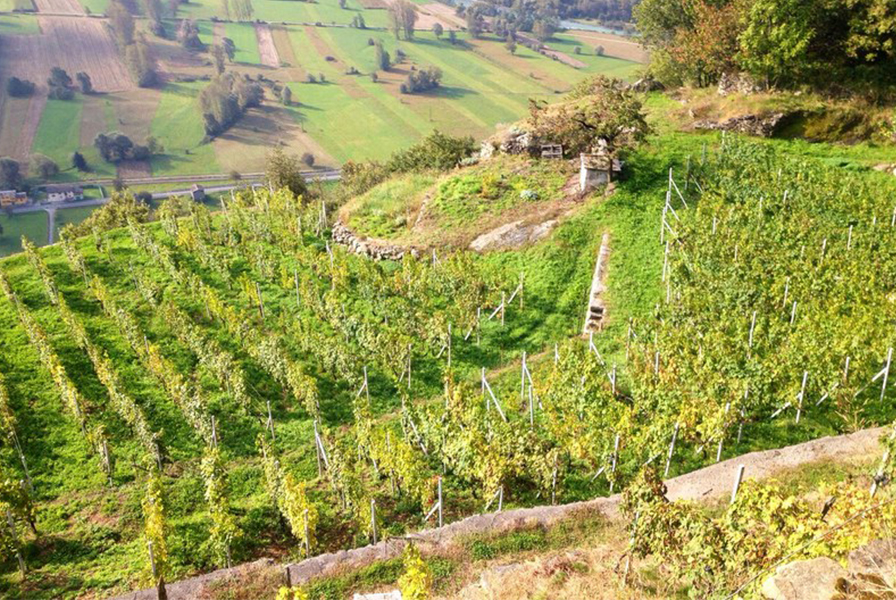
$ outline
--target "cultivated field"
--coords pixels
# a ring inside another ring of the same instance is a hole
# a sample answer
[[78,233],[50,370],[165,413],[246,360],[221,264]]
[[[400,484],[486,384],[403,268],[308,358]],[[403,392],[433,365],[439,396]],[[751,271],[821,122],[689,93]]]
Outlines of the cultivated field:
[[[143,31],[152,45],[162,82],[154,89],[138,89],[122,61],[104,20],[83,15],[85,6],[96,16],[105,8],[103,0],[39,0],[38,10],[55,16],[0,16],[0,79],[15,75],[43,84],[52,66],[61,66],[72,76],[81,70],[90,74],[97,95],[47,105],[45,85],[32,99],[1,98],[0,153],[25,161],[36,151],[52,157],[63,169],[57,180],[133,174],[165,176],[259,170],[270,147],[277,145],[297,154],[312,153],[318,165],[335,166],[349,159],[383,158],[436,129],[455,134],[488,136],[497,124],[511,122],[526,114],[529,98],[552,99],[590,73],[604,73],[631,79],[639,65],[632,61],[596,56],[593,47],[574,36],[563,34],[551,41],[552,52],[540,55],[521,45],[513,55],[496,36],[473,39],[460,31],[455,45],[430,33],[435,22],[456,31],[465,24],[450,5],[418,1],[418,31],[413,41],[398,41],[387,29],[387,0],[347,0],[343,9],[337,0],[321,0],[315,3],[254,0],[255,22],[211,21],[224,15],[219,0],[194,0],[180,5],[177,17],[196,19],[204,50],[186,50],[175,39],[181,21],[166,19],[167,40]],[[227,69],[254,79],[263,77],[267,96],[263,110],[253,110],[218,140],[206,141],[197,96],[215,72],[210,48],[227,37],[234,42],[236,53]],[[153,135],[165,149],[148,164],[119,167],[102,162],[92,144],[96,134],[119,130],[138,143]],[[442,86],[425,94],[402,94],[399,87],[413,69],[435,65],[443,71]],[[402,51],[407,58],[372,79],[376,66],[373,40],[379,40],[394,59]],[[94,171],[83,175],[68,169],[71,153],[77,150],[86,156]],[[282,106],[273,88],[288,85],[293,91],[293,105]],[[360,14],[370,30],[343,27]],[[138,32],[145,29],[146,21],[137,20]]]
[[41,35],[17,35],[3,38],[3,56],[0,66],[2,77],[16,76],[41,83],[46,80],[52,67],[60,66],[73,76],[77,72],[83,71],[89,73],[96,92],[118,92],[137,88],[120,59],[115,43],[102,21],[86,18],[64,17],[38,17]]

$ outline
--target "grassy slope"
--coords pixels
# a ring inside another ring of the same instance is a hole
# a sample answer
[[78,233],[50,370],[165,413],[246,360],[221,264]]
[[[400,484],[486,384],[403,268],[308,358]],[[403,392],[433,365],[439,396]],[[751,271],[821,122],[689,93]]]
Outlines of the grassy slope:
[[215,172],[218,168],[212,146],[202,143],[205,134],[199,114],[197,101],[198,93],[206,84],[202,82],[195,83],[170,83],[165,86],[161,100],[151,127],[151,133],[163,142],[165,153],[151,158],[153,173],[168,175],[180,175]]
[[0,225],[4,231],[0,236],[0,257],[21,251],[21,239],[23,235],[36,244],[41,245],[46,244],[47,238],[48,219],[46,213],[40,212],[9,216],[4,214],[0,215]]
[[260,64],[260,58],[254,24],[250,23],[227,23],[225,29],[225,36],[233,40],[236,48],[236,52],[234,58],[235,62],[255,65]]
[[83,105],[83,96],[76,94],[73,100],[48,100],[40,121],[31,149],[31,153],[41,153],[52,159],[63,169],[70,167],[70,159],[72,152],[80,147],[80,130]]

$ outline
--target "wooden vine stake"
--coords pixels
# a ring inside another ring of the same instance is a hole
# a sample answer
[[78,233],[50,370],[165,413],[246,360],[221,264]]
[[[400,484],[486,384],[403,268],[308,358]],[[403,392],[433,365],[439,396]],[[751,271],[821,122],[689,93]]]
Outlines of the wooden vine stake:
[[377,537],[376,509],[376,504],[375,499],[372,498],[370,502],[371,518],[371,523],[372,541],[375,546],[378,540]]
[[734,482],[730,502],[732,505],[735,501],[740,486],[742,482],[745,469],[745,465],[741,464],[738,468]]
[[8,527],[12,542],[15,547],[15,552],[19,568],[23,579],[25,578],[26,572],[26,568],[24,560],[19,547],[17,533],[14,520],[11,511],[8,507],[6,513]]
[[680,423],[676,423],[674,427],[673,433],[667,456],[664,472],[664,478],[668,478],[672,459],[676,442],[680,427]]

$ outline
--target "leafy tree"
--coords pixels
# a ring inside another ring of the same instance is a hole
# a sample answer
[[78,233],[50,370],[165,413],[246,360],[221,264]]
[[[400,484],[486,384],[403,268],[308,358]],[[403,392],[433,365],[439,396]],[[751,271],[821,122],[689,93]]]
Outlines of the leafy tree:
[[437,39],[440,39],[443,34],[444,30],[443,26],[440,22],[436,22],[433,26],[433,32]]
[[59,173],[59,167],[52,159],[42,154],[37,153],[32,155],[31,160],[31,170],[38,175],[41,179],[45,180],[49,179]]
[[5,190],[14,189],[19,189],[23,183],[23,179],[19,163],[15,160],[9,157],[2,157],[0,160],[0,188]]
[[[479,11],[472,8],[466,11],[466,27],[468,32],[473,38],[478,39],[482,35],[485,30],[485,22],[483,17]],[[453,30],[449,33],[452,44],[456,43],[456,37]]]
[[82,71],[76,74],[76,79],[78,83],[80,89],[83,94],[89,94],[93,92],[92,82],[90,77],[87,73]]
[[6,89],[8,94],[13,97],[29,97],[35,92],[35,83],[13,76],[7,80]]
[[385,50],[381,41],[377,40],[375,43],[375,64],[377,68],[384,71],[388,71],[391,66],[391,58],[388,52]]
[[315,158],[313,154],[307,152],[302,154],[301,160],[303,164],[310,168],[314,166],[315,162]]
[[110,24],[116,36],[121,47],[124,47],[134,43],[135,39],[135,25],[133,17],[130,12],[120,0],[112,0],[107,8],[106,13]]
[[516,43],[512,37],[508,37],[505,43],[505,46],[507,49],[511,54],[515,54],[517,47]]
[[218,75],[223,74],[225,70],[226,52],[222,45],[215,45],[212,50],[212,55],[214,62],[216,71]]
[[539,19],[533,24],[532,31],[533,34],[539,41],[544,42],[552,38],[556,31],[556,27],[554,23],[545,19]]
[[400,92],[409,94],[422,92],[439,87],[442,76],[442,71],[437,67],[431,66],[409,72],[405,82],[400,85]]
[[454,137],[435,130],[417,144],[393,154],[387,165],[388,170],[392,172],[402,172],[431,169],[444,170],[455,168],[463,159],[469,157],[476,149],[476,144],[472,137]]
[[202,50],[205,46],[201,40],[199,34],[199,28],[193,20],[184,18],[178,31],[178,39],[183,47],[192,50]]
[[72,154],[72,167],[76,169],[81,172],[88,172],[90,169],[89,165],[85,157],[79,152],[77,151]]
[[292,93],[291,89],[288,85],[284,85],[281,94],[281,99],[282,103],[286,106],[292,106]]
[[456,33],[454,30],[450,30],[452,31],[449,31],[449,42],[453,45],[457,43],[457,38]]
[[596,56],[604,56],[605,52],[605,48],[601,45],[599,45],[594,48],[594,52]]
[[742,66],[770,86],[783,82],[797,82],[810,71],[813,65],[810,51],[816,32],[816,16],[818,8],[811,3],[803,0],[754,0],[746,16],[746,25],[739,37],[741,53],[739,61]]
[[161,0],[143,0],[142,4],[143,4],[144,13],[150,22],[150,29],[153,34],[163,38],[165,34],[165,29],[162,23],[163,12]]
[[562,144],[566,153],[573,154],[587,152],[601,140],[605,141],[611,154],[616,155],[644,140],[650,131],[639,98],[620,81],[597,75],[578,84],[569,95],[569,101],[558,105],[548,106],[533,102],[527,125],[536,137],[552,143]]
[[297,196],[307,197],[307,185],[301,174],[301,164],[296,156],[286,154],[279,148],[274,148],[268,157],[265,172],[265,179],[267,184],[274,189],[287,189]]
[[232,62],[234,60],[236,49],[235,44],[232,39],[226,37],[222,39],[222,45],[226,54],[228,59]]
[[409,41],[413,39],[414,33],[414,29],[417,19],[417,12],[413,3],[408,0],[398,0],[389,5],[389,18],[390,28],[398,40],[403,33],[404,39]]
[[263,88],[258,83],[232,73],[226,73],[215,79],[205,88],[201,92],[199,98],[205,124],[206,133],[210,136],[218,135],[233,125],[248,109],[259,105],[263,97]]
[[72,86],[72,79],[65,70],[60,67],[53,67],[51,70],[50,75],[47,81],[49,87],[61,87],[66,88]]
[[125,49],[125,62],[140,87],[150,87],[156,84],[158,80],[155,58],[152,52],[151,47],[142,36],[137,41],[129,45]]

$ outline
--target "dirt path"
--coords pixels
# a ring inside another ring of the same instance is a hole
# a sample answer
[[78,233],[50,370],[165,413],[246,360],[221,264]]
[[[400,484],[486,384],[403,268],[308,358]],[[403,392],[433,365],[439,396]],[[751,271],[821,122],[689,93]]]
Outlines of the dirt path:
[[[314,578],[324,576],[346,569],[355,569],[400,555],[409,538],[432,550],[449,548],[456,539],[476,534],[502,532],[537,526],[548,527],[585,511],[600,513],[609,519],[617,519],[621,495],[562,505],[538,507],[472,516],[439,528],[427,530],[360,548],[321,555],[285,567],[294,586]],[[885,428],[876,428],[836,437],[827,437],[781,449],[751,453],[713,465],[667,481],[668,497],[673,500],[718,500],[730,494],[733,481],[740,465],[745,467],[744,478],[760,480],[799,466],[825,461],[836,463],[864,462],[880,455],[879,439]],[[275,576],[280,569],[267,560],[229,568],[167,585],[168,600],[185,600],[198,597],[207,585],[255,571]],[[111,600],[155,600],[155,590],[144,590],[119,596]]]
[[280,60],[276,46],[274,42],[272,31],[268,24],[255,23],[255,30],[260,56],[261,64],[268,67],[275,68],[280,68]]

